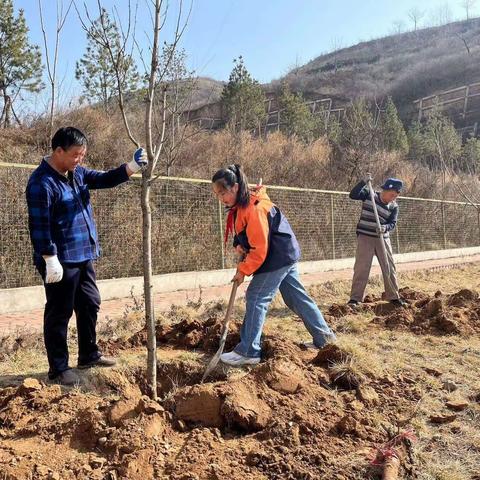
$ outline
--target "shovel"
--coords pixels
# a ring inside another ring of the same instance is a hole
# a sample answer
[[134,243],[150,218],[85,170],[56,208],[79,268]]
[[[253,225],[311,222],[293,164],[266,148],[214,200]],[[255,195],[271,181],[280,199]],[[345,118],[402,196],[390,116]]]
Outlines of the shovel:
[[[227,337],[229,328],[229,324],[230,318],[233,310],[237,289],[239,284],[235,281],[233,283],[229,301],[223,324],[222,334],[220,340],[219,348],[213,357],[210,361],[205,371],[201,380],[202,384],[209,374],[214,370],[218,363],[221,355],[223,352]],[[257,189],[263,185],[262,177],[257,184]],[[245,254],[242,254],[238,260],[241,261],[245,258]]]
[[[380,240],[383,255],[386,261],[387,268],[387,272],[384,272],[386,278],[389,283],[391,288],[393,289],[390,278],[390,271],[393,260],[387,249],[385,244],[385,240],[382,233],[379,233]],[[381,226],[378,213],[377,206],[375,201],[374,192],[372,184],[371,175],[367,174],[370,177],[367,183],[369,189],[370,199],[372,203],[372,206],[378,231],[382,232],[381,231]]]
[[236,280],[232,286],[230,297],[226,313],[224,318],[222,332],[219,347],[217,351],[213,357],[210,361],[205,371],[201,380],[202,384],[209,374],[214,370],[218,363],[221,355],[223,352],[225,345],[229,329],[229,324],[230,318],[233,310],[238,284]]

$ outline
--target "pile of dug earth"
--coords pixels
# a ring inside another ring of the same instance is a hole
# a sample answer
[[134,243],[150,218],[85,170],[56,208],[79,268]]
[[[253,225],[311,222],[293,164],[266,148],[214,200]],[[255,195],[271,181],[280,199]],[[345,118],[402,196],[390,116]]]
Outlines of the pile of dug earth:
[[392,329],[408,330],[417,334],[427,334],[446,335],[450,334],[466,336],[480,332],[480,300],[478,292],[467,289],[463,289],[454,294],[446,295],[439,291],[432,296],[425,293],[416,291],[407,287],[400,290],[401,295],[408,303],[407,308],[396,308],[390,304],[373,297],[367,297],[361,307],[355,308],[345,305],[333,304],[329,310],[330,315],[338,319],[348,315],[360,312],[372,312],[377,316],[373,319],[373,323]]
[[[7,480],[34,479],[112,479],[145,480],[150,478],[179,480],[222,479],[321,479],[344,480],[371,476],[379,467],[370,466],[378,446],[385,444],[397,432],[395,422],[399,411],[411,409],[422,395],[412,383],[391,375],[380,377],[350,368],[355,358],[339,345],[330,345],[319,351],[305,350],[287,338],[266,336],[264,343],[264,362],[254,368],[234,373],[219,369],[206,384],[199,383],[206,365],[217,345],[224,305],[209,305],[201,311],[177,308],[157,331],[160,342],[176,343],[181,352],[190,349],[208,352],[201,362],[178,358],[158,365],[158,402],[145,397],[145,369],[103,370],[97,374],[95,386],[88,391],[44,384],[41,379],[27,378],[21,384],[0,389],[0,471]],[[143,330],[127,339],[107,342],[104,347],[115,350],[143,348],[144,335]],[[238,317],[228,340],[229,346],[238,341]],[[413,468],[407,456],[404,462],[404,474]]]

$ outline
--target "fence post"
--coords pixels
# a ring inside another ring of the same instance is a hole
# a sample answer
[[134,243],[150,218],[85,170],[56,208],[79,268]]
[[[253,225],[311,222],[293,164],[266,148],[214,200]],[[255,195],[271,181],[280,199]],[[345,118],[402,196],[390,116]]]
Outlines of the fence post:
[[477,214],[478,232],[478,241],[477,245],[480,245],[480,210],[477,206]]
[[397,250],[397,254],[398,254],[402,253],[400,251],[399,232],[398,224],[397,222],[396,229],[396,238]]
[[332,259],[336,259],[336,254],[335,249],[336,251],[335,239],[334,210],[334,198],[333,194],[330,194],[330,212],[331,226],[332,246]]
[[446,227],[445,216],[445,205],[443,201],[442,200],[441,206],[442,220],[443,240],[444,249],[447,249]]
[[223,208],[222,204],[219,199],[217,202],[217,210],[219,229],[219,233],[221,260],[220,265],[222,269],[225,269],[225,253],[224,242],[223,219],[223,211],[222,213]]

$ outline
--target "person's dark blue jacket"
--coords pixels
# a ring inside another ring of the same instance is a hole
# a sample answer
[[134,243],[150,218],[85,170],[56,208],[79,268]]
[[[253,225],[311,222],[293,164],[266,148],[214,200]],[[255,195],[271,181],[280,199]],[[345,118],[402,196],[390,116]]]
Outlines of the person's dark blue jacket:
[[97,232],[92,209],[89,190],[115,187],[129,179],[125,164],[106,172],[97,171],[78,166],[66,176],[59,173],[44,159],[30,177],[26,190],[29,219],[29,229],[34,251],[34,261],[37,265],[41,264],[43,255],[57,255],[60,262],[65,263],[74,263],[96,259],[100,254]]
[[273,204],[266,193],[265,187],[260,187],[250,194],[250,204],[245,207],[238,207],[235,212],[235,229],[234,246],[241,245],[247,253],[243,261],[239,263],[238,270],[245,275],[249,275],[273,271],[295,263],[300,259],[301,252],[297,239],[287,219],[277,206]]

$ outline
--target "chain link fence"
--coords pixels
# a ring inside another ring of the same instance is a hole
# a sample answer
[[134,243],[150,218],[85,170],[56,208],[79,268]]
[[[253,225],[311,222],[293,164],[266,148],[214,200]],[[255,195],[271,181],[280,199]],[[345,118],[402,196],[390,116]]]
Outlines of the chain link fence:
[[[153,269],[155,274],[225,268],[233,266],[233,256],[222,247],[225,215],[222,205],[214,198],[209,181],[192,179],[162,178],[153,185],[151,198]],[[287,216],[297,236],[302,249],[302,260],[336,259],[354,256],[356,243],[355,229],[362,203],[350,200],[347,193],[276,186],[269,186],[267,190],[271,198]],[[142,276],[142,226],[140,202],[140,181],[134,179],[116,188],[91,192],[102,252],[96,266],[98,279]],[[394,253],[401,253],[463,247],[480,245],[480,216],[476,207],[468,203],[401,197],[398,227],[391,237]],[[0,164],[0,289],[39,285],[41,281],[32,264],[32,251],[29,236],[25,189],[32,168],[28,166]]]

